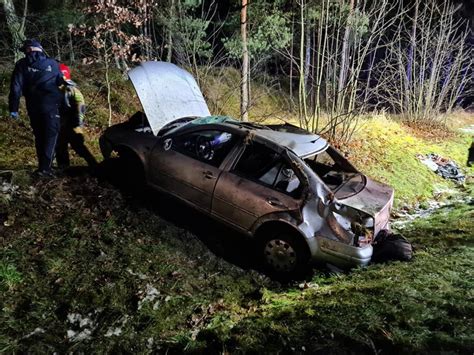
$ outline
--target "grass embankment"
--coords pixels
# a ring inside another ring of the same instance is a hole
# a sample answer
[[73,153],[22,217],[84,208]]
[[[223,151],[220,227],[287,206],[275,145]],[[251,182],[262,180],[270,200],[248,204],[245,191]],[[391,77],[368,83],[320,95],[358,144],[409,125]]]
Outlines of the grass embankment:
[[[228,242],[226,232],[198,216],[194,223],[207,226],[197,233],[201,239],[179,226],[196,216],[159,198],[153,203],[123,198],[115,188],[82,175],[35,184],[32,190],[25,184],[10,201],[2,201],[3,217],[0,264],[0,350],[37,352],[98,351],[200,350],[229,351],[282,351],[301,350],[330,352],[335,349],[360,352],[383,350],[416,352],[435,350],[452,350],[467,352],[474,346],[472,328],[474,254],[473,250],[474,208],[473,204],[442,209],[427,220],[415,222],[404,234],[415,243],[415,258],[412,262],[375,265],[346,274],[333,275],[317,272],[303,288],[293,285],[279,285],[252,271],[239,268],[214,255],[202,241],[210,241],[209,247],[224,243],[221,249],[236,251],[245,257],[246,251],[239,238]],[[176,226],[161,217],[179,214]],[[28,176],[17,176],[15,180],[27,182]]]
[[[455,185],[439,176],[420,163],[417,154],[425,155],[430,153],[434,153],[446,158],[453,160],[469,174],[473,173],[474,169],[465,168],[467,157],[467,151],[473,139],[468,135],[458,133],[454,131],[446,131],[445,127],[433,127],[422,130],[412,128],[402,123],[389,119],[384,116],[376,116],[362,121],[360,128],[354,136],[354,140],[347,148],[343,148],[348,154],[349,159],[362,171],[369,176],[379,181],[387,183],[395,189],[395,207],[400,207],[405,204],[410,205],[421,203],[433,198],[434,194],[439,195],[448,189],[452,189]],[[474,122],[473,117],[470,122]]]
[[[95,352],[240,351],[377,352],[410,352],[453,351],[469,353],[474,348],[473,323],[474,256],[473,249],[474,207],[471,203],[441,209],[428,219],[415,221],[402,233],[415,244],[415,257],[412,262],[375,265],[338,275],[317,271],[305,285],[280,285],[249,269],[246,261],[247,243],[227,230],[158,195],[139,199],[125,196],[109,183],[89,177],[84,173],[42,182],[32,180],[30,174],[36,164],[31,134],[26,124],[13,123],[4,116],[0,122],[0,168],[13,170],[13,177],[2,179],[13,183],[0,185],[0,352]],[[470,138],[451,134],[440,140],[384,118],[367,120],[346,152],[364,172],[395,187],[397,205],[430,199],[434,184],[445,188],[455,186],[439,178],[418,162],[415,155],[434,152],[464,163]],[[100,81],[83,78],[81,84],[91,104],[89,115],[90,144],[97,155],[97,136],[107,119]],[[134,110],[134,100],[124,83],[115,106],[125,105],[125,113],[113,117],[118,121]]]

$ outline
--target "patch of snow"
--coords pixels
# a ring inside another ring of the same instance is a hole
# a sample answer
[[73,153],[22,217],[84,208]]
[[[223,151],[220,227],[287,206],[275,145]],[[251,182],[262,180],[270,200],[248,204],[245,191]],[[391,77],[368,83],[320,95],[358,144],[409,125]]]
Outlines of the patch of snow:
[[71,313],[67,315],[67,320],[68,318],[69,323],[74,323],[79,322],[82,318],[82,316],[80,314],[76,313]]
[[90,339],[91,337],[92,331],[89,329],[84,329],[83,331],[77,332],[73,330],[67,330],[67,336],[68,340],[74,342],[78,342]]
[[115,336],[119,336],[123,333],[122,329],[128,321],[128,319],[131,317],[128,315],[126,315],[122,317],[120,321],[119,320],[120,325],[115,327],[109,327],[105,335],[103,336],[108,337]]
[[145,295],[138,303],[138,309],[139,311],[142,307],[144,303],[149,302],[153,302],[160,294],[160,293],[155,287],[150,284],[147,284],[146,287],[145,291]]
[[81,328],[87,326],[92,327],[94,326],[94,322],[89,318],[88,317],[84,317],[80,314],[76,313],[71,313],[67,315],[68,322],[74,324],[74,323],[78,323]]
[[41,334],[45,333],[45,330],[41,328],[38,327],[36,328],[30,333],[23,337],[23,339],[24,339],[28,338],[37,334]]
[[319,285],[317,283],[309,282],[299,283],[298,287],[303,290],[306,289],[315,289],[319,288]]
[[396,213],[398,218],[390,223],[391,227],[398,229],[402,229],[406,227],[409,223],[416,219],[421,218],[421,219],[429,217],[433,213],[440,208],[444,207],[458,203],[471,203],[472,197],[459,194],[452,196],[456,196],[447,201],[427,201],[427,208],[422,208],[418,207],[410,211],[399,211]]
[[201,329],[197,328],[191,331],[191,338],[194,342],[196,340],[198,335],[200,331],[200,330]]
[[147,339],[147,348],[151,350],[154,344],[154,340],[153,337],[151,337]]
[[88,326],[92,327],[94,325],[93,321],[89,318],[84,318],[80,321],[79,325],[81,328],[84,327]]
[[464,127],[459,129],[459,131],[464,132],[462,133],[474,134],[474,125],[469,125],[471,126]]
[[115,328],[109,328],[105,335],[103,336],[107,337],[116,336],[120,336],[122,332],[122,329],[119,327]]
[[93,314],[91,313],[86,317],[78,313],[70,313],[66,316],[69,323],[80,327],[81,329],[80,331],[70,330],[72,329],[67,330],[67,337],[70,341],[74,342],[78,342],[92,338],[91,337],[92,332],[96,327],[96,326],[91,318],[88,318]]
[[133,271],[129,268],[125,270],[127,271],[127,272],[133,276],[137,276],[140,280],[144,280],[148,278],[148,276],[139,272],[135,272]]

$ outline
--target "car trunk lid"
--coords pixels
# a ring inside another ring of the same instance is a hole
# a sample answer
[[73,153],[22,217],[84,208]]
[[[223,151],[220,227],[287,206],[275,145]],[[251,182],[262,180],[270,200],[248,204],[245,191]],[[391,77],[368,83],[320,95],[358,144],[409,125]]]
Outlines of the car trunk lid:
[[339,200],[344,204],[348,206],[361,211],[369,215],[374,218],[374,233],[375,235],[382,229],[386,228],[390,215],[390,210],[392,206],[394,193],[393,189],[387,185],[379,183],[367,178],[366,186],[358,193],[345,199]]
[[157,135],[160,129],[167,124],[177,119],[185,117],[202,117],[209,116],[210,112],[200,89],[192,75],[188,72],[171,63],[165,62],[150,61],[142,63],[137,67],[129,71],[128,75],[136,91],[154,135]]

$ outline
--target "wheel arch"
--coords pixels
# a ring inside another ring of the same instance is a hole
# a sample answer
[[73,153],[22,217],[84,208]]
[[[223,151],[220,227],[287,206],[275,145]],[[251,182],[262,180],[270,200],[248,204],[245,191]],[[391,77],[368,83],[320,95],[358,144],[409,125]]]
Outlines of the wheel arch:
[[[269,221],[260,225],[256,232],[255,239],[257,255],[257,260],[261,260],[264,269],[270,277],[284,281],[299,279],[306,276],[311,272],[309,266],[311,258],[311,252],[307,241],[303,234],[296,228],[290,224],[283,221]],[[291,269],[286,269],[289,265]]]
[[265,221],[257,226],[253,234],[257,241],[262,241],[264,238],[272,233],[286,231],[293,235],[303,244],[308,255],[309,258],[311,254],[311,250],[305,237],[297,228],[289,222],[284,220],[271,220],[269,221]]
[[[141,152],[131,145],[121,143],[113,147],[113,150],[117,152],[120,158],[123,158],[133,160],[133,167],[140,169],[141,178],[145,178],[147,173],[146,168],[145,158]],[[136,162],[139,165],[135,165]]]

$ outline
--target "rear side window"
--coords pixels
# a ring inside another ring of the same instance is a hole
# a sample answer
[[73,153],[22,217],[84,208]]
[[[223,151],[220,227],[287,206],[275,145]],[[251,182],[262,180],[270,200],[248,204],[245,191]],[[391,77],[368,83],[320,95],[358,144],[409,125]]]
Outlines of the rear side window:
[[216,167],[220,166],[235,144],[236,138],[231,134],[227,132],[215,130],[209,130],[190,133],[175,137],[172,144],[172,149],[197,160],[207,163]]
[[301,194],[301,184],[299,179],[290,165],[276,152],[258,143],[253,143],[246,146],[244,152],[235,166],[231,171],[240,176],[289,195],[293,197],[298,198]]

